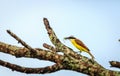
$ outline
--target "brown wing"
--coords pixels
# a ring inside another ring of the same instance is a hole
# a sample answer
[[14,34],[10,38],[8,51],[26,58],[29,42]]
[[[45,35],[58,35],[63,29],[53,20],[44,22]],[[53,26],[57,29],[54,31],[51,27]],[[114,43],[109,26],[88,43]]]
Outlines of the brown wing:
[[89,51],[90,51],[86,45],[85,47],[85,45],[81,40],[75,39],[76,43],[83,47]]

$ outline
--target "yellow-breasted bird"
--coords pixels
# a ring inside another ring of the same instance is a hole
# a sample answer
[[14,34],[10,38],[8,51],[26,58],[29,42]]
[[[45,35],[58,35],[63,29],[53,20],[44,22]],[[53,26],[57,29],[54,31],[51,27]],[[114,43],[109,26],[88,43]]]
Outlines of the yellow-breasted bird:
[[92,58],[93,60],[94,58],[94,57],[90,52],[90,51],[86,45],[80,40],[72,36],[67,37],[63,38],[66,40],[69,39],[74,46],[78,49],[79,49],[81,53],[83,51],[88,53]]

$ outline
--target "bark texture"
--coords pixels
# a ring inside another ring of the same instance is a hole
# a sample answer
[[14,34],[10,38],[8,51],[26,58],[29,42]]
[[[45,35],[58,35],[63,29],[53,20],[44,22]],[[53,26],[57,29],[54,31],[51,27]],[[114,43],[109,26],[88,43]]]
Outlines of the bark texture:
[[[33,68],[25,67],[15,64],[10,63],[3,60],[0,60],[0,65],[7,68],[11,69],[13,72],[14,70],[16,71],[29,74],[39,74],[52,73],[61,70],[65,69],[66,70],[72,70],[81,73],[86,74],[92,76],[120,76],[120,71],[116,71],[107,69],[105,68],[94,60],[90,59],[75,52],[69,47],[65,45],[59,40],[54,31],[51,27],[47,18],[43,18],[43,21],[49,37],[54,46],[52,46],[46,43],[43,44],[44,47],[48,49],[48,50],[43,49],[39,48],[33,48],[26,43],[16,35],[9,30],[7,30],[8,34],[9,34],[14,38],[25,47],[20,47],[13,45],[2,42],[0,42],[0,52],[1,52],[13,55],[14,56],[17,58],[23,57],[30,58],[36,58],[40,60],[45,60],[50,61],[55,63],[54,65],[38,68]],[[116,67],[120,68],[120,62],[112,61],[110,61],[110,63],[112,67]],[[58,54],[58,52],[62,52],[64,54],[62,55]]]

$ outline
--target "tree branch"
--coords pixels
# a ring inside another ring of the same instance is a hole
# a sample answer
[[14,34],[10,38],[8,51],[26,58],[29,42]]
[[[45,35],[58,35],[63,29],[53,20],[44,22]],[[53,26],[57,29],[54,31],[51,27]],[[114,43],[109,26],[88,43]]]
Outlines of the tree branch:
[[43,46],[44,47],[48,49],[53,51],[54,52],[58,52],[58,49],[53,47],[54,46],[49,45],[46,43],[44,43]]
[[16,35],[9,30],[7,30],[8,35],[9,34],[19,42],[17,43],[20,43],[25,47],[29,49],[32,53],[36,53],[35,49],[34,49],[26,43]]
[[[75,52],[70,48],[66,46],[62,43],[61,42],[57,37],[52,29],[49,24],[49,20],[48,22],[47,18],[44,18],[43,20],[47,31],[49,36],[52,43],[54,44],[55,48],[49,45],[47,46],[48,47],[44,46],[49,49],[47,50],[46,50],[38,48],[33,48],[28,45],[19,38],[16,38],[15,36],[17,35],[13,34],[10,34],[14,36],[16,40],[18,39],[18,43],[19,41],[24,47],[25,45],[25,48],[19,47],[12,45],[7,44],[2,42],[0,42],[0,52],[2,52],[10,54],[17,57],[23,57],[32,58],[36,58],[42,60],[46,60],[51,61],[55,63],[55,65],[50,66],[42,68],[30,68],[19,66],[15,64],[13,64],[0,60],[0,65],[11,69],[14,70],[25,73],[37,73],[35,74],[42,73],[40,74],[46,73],[50,73],[63,69],[67,70],[71,70],[85,74],[92,76],[119,76],[120,74],[120,72],[119,71],[115,71],[111,70],[105,68],[99,64],[94,60],[92,60],[84,56],[80,55]],[[56,47],[58,51],[59,49],[59,51],[64,53],[64,55],[60,55],[56,52],[55,54],[54,49],[56,49]],[[32,54],[33,50],[37,53]],[[7,31],[10,33],[12,32]]]
[[65,57],[63,56],[58,54],[54,54],[54,52],[45,50],[39,48],[35,48],[36,50],[36,54],[34,54],[32,55],[30,50],[29,50],[26,48],[19,47],[8,44],[1,42],[0,43],[0,52],[2,52],[18,57],[16,58],[21,57],[34,58],[36,58],[42,60],[47,60],[57,63],[62,61],[59,59],[63,59]]
[[31,68],[23,67],[18,65],[12,64],[11,63],[0,60],[0,65],[1,65],[10,69],[12,69],[13,72],[14,70],[17,71],[24,73],[31,74],[40,74],[51,73],[62,69],[64,67],[60,64],[54,64],[54,65],[41,68]]
[[50,26],[49,21],[48,22],[47,18],[43,18],[43,21],[47,31],[50,39],[53,44],[53,46],[54,44],[57,49],[58,47],[58,51],[59,50],[65,54],[65,55],[69,55],[78,59],[81,59],[81,57],[85,58],[87,57],[82,56],[79,54],[78,54],[75,52],[70,48],[64,45],[57,37],[54,31]]

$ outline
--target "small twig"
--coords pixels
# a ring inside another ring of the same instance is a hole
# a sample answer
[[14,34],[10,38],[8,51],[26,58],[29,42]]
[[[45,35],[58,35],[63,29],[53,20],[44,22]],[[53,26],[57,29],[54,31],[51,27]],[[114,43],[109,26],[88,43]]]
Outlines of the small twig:
[[111,64],[111,68],[112,67],[120,68],[120,62],[116,61],[111,61],[109,63]]
[[54,52],[61,52],[56,48],[55,48],[52,46],[46,43],[44,43],[43,46],[44,47],[48,49],[53,51]]
[[14,70],[17,71],[24,73],[31,74],[41,74],[50,73],[63,69],[63,66],[60,64],[54,64],[54,65],[41,68],[29,68],[20,66],[15,64],[11,64],[11,63],[0,60],[0,65],[6,67],[10,69],[12,69],[13,72]]
[[31,51],[33,53],[35,53],[37,51],[34,49],[26,43],[16,35],[9,30],[7,30],[8,35],[9,34],[19,42],[17,43],[20,43],[25,47]]

